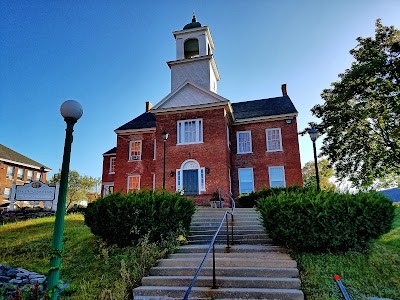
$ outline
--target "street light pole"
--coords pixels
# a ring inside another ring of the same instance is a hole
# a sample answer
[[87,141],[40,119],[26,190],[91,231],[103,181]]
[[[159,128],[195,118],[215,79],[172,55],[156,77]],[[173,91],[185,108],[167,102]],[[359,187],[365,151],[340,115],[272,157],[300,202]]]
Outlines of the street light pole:
[[317,158],[316,147],[316,141],[318,137],[318,131],[314,128],[316,127],[312,127],[308,132],[312,141],[313,145],[314,161],[316,174],[317,190],[318,191],[320,191],[320,186],[319,175]]
[[163,161],[163,190],[165,190],[166,170],[166,142],[168,138],[169,134],[165,129],[164,129],[162,133],[163,143],[163,150],[164,154]]
[[52,249],[50,255],[50,265],[48,285],[49,296],[51,300],[58,300],[58,295],[57,286],[59,283],[62,248],[62,244],[64,225],[64,221],[66,206],[66,196],[68,189],[68,179],[70,160],[71,147],[73,140],[73,129],[74,125],[83,114],[83,110],[80,104],[73,100],[66,100],[61,106],[60,111],[67,125],[61,173],[59,193],[56,213],[52,243]]

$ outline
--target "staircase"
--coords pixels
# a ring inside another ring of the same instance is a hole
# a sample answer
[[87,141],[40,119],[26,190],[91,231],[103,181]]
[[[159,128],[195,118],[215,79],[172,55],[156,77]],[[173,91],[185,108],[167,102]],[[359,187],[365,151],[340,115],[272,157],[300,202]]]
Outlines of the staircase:
[[[227,250],[226,245],[226,232],[225,223],[218,237],[215,245],[217,289],[212,289],[213,282],[212,271],[212,251],[208,256],[204,266],[189,296],[190,299],[268,299],[303,300],[304,296],[300,288],[299,272],[295,261],[291,259],[286,250],[274,245],[265,233],[260,221],[258,213],[254,209],[236,208],[234,218],[234,244]],[[182,299],[208,248],[209,244],[219,225],[224,213],[228,209],[198,208],[192,220],[189,244],[181,247],[177,253],[171,255],[166,259],[160,260],[157,266],[150,269],[149,276],[142,279],[142,286],[133,290],[134,299]]]

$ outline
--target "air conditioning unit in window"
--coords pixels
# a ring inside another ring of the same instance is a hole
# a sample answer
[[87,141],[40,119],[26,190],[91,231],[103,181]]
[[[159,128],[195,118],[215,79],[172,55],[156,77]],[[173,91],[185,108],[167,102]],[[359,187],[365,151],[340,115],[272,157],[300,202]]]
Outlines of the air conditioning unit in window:
[[131,157],[130,155],[130,160],[140,160],[141,158],[141,156],[139,155],[132,155]]

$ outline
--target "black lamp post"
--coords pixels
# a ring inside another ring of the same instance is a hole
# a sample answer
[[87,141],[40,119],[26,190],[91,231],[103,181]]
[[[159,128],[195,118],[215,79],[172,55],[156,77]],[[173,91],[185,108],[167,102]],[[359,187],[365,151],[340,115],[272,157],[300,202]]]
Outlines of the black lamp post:
[[163,162],[163,190],[165,190],[165,183],[166,175],[165,177],[166,171],[166,142],[168,138],[169,134],[165,129],[164,129],[162,133],[163,143],[164,147],[163,149],[164,153]]
[[59,283],[62,248],[62,244],[64,225],[64,221],[66,206],[66,196],[68,188],[68,179],[70,159],[71,147],[73,139],[73,126],[83,114],[82,106],[76,101],[72,100],[67,100],[60,106],[60,111],[67,125],[61,173],[59,193],[56,213],[52,244],[52,248],[50,258],[50,269],[49,274],[48,289],[51,300],[57,300],[58,298],[57,286]]
[[316,177],[317,187],[317,191],[320,191],[320,186],[319,177],[318,166],[316,150],[316,141],[319,135],[317,129],[316,131],[315,127],[312,127],[308,132],[313,143],[314,161],[315,165]]

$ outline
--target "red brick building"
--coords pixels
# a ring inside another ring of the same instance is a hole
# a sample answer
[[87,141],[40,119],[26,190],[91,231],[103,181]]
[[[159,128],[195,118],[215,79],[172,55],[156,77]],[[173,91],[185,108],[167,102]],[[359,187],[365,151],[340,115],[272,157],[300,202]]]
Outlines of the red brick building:
[[[165,188],[169,191],[181,191],[196,198],[201,202],[209,200],[213,192],[219,188],[236,196],[266,187],[281,186],[302,185],[301,169],[296,119],[298,114],[296,109],[286,92],[286,85],[282,85],[282,96],[273,98],[233,103],[229,100],[217,94],[217,83],[220,78],[213,54],[214,46],[210,31],[207,26],[203,26],[193,18],[192,23],[187,24],[182,30],[173,32],[176,42],[176,60],[167,63],[171,70],[171,92],[153,107],[147,102],[145,112],[115,130],[117,137],[117,146],[103,154],[102,194],[114,191],[126,192],[136,189],[162,189],[164,182],[164,143],[165,143]],[[168,138],[164,141],[162,133],[168,132]]]
[[18,185],[23,185],[24,183],[40,179],[41,173],[41,167],[43,167],[43,174],[41,179],[45,184],[46,180],[46,173],[52,170],[51,169],[7,147],[1,144],[0,145],[0,205],[10,203],[10,200],[12,184],[14,181]]

